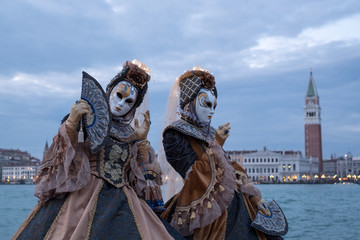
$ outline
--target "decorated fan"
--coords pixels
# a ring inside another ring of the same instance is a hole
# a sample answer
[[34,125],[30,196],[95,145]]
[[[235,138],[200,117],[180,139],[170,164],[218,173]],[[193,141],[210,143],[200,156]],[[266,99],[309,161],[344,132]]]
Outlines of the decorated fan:
[[288,231],[288,223],[285,216],[282,211],[278,204],[273,200],[274,201],[269,202],[268,205],[271,214],[270,216],[266,216],[264,215],[259,211],[251,225],[252,226],[257,229],[269,235],[276,236],[281,236],[285,235]]
[[111,124],[110,111],[109,105],[104,91],[101,86],[97,81],[97,80],[85,72],[83,72],[82,85],[81,99],[85,100],[91,107],[90,112],[83,117],[82,121],[85,126],[86,131],[88,139],[90,143],[91,152],[94,153],[98,152],[104,144],[108,138]]

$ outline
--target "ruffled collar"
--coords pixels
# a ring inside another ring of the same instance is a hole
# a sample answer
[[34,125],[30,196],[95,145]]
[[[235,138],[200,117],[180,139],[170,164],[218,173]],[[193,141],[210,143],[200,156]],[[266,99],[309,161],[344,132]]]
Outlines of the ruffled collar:
[[123,142],[127,142],[127,143],[135,141],[136,139],[135,131],[134,130],[129,123],[124,123],[120,121],[117,121],[113,119],[110,130],[110,136],[117,139]]
[[184,134],[209,143],[215,138],[216,129],[210,126],[199,127],[194,125],[191,123],[183,119],[182,119],[175,121],[172,123],[166,128],[165,128],[164,132],[168,129],[174,129]]

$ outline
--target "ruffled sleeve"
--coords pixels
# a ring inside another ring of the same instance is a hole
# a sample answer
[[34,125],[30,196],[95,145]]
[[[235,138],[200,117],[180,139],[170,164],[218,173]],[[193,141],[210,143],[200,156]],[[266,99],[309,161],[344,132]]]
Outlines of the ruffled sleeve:
[[[202,144],[195,139],[188,137],[187,140],[197,159],[188,171],[187,176],[182,189],[173,199],[164,213],[162,217],[170,220],[170,224],[180,233],[184,236],[189,236],[194,233],[195,229],[204,227],[214,222],[217,218],[221,216],[224,211],[230,204],[233,198],[236,186],[234,170],[228,162],[224,153],[220,145],[213,141],[209,144]],[[171,208],[172,204],[176,204],[175,209]],[[171,219],[168,218],[171,214]]]
[[[156,159],[156,155],[154,149],[150,145],[150,143],[146,140],[142,140],[144,141],[134,143],[132,147],[132,156],[130,160],[130,165],[126,169],[126,175],[128,179],[129,184],[134,190],[138,196],[143,199],[154,209],[160,206],[163,206],[163,203],[160,186],[162,185],[161,174],[162,174],[161,170],[160,165]],[[147,157],[141,156],[140,152],[144,152],[144,148],[147,149],[148,153]]]
[[263,196],[262,195],[259,189],[253,185],[252,181],[251,180],[248,176],[245,170],[239,164],[234,161],[231,161],[230,163],[235,170],[237,186],[240,191],[248,196],[255,196],[260,198]]
[[192,166],[197,159],[197,155],[193,150],[188,140],[185,135],[178,132],[172,129],[168,129],[164,134],[163,140],[164,150],[165,151],[167,160],[174,169],[184,178],[186,177],[186,174],[191,166]]
[[69,192],[73,192],[82,189],[90,180],[90,167],[88,154],[90,153],[85,149],[89,149],[88,142],[82,143],[78,143],[76,138],[71,142],[66,130],[65,123],[63,123],[59,128],[58,134],[53,138],[53,142],[48,151],[41,165],[36,182],[35,194],[34,195],[39,198],[39,203],[43,204],[50,199],[56,197],[60,197]]

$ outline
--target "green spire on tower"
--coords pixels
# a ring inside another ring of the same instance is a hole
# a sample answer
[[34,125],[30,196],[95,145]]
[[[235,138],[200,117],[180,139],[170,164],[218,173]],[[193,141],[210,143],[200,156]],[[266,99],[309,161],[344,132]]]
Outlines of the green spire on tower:
[[306,97],[316,97],[318,96],[314,80],[312,74],[312,70],[310,67],[310,76],[307,92]]

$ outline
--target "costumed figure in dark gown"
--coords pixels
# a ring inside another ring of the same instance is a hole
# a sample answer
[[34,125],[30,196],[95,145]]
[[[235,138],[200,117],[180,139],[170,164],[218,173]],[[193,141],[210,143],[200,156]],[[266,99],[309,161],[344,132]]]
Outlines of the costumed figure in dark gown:
[[275,228],[283,230],[280,234],[264,229],[264,233],[252,227],[254,220],[258,215],[271,221],[275,212],[268,208],[268,204],[264,201],[260,192],[252,183],[244,169],[237,163],[231,160],[227,154],[222,148],[230,132],[229,122],[221,126],[217,130],[210,126],[211,120],[217,104],[217,91],[213,75],[200,67],[195,67],[180,76],[175,82],[169,96],[169,102],[172,94],[176,94],[178,88],[178,100],[179,110],[173,110],[180,113],[181,118],[173,122],[163,130],[163,143],[166,159],[182,178],[184,183],[180,191],[171,198],[166,204],[167,209],[162,215],[176,230],[189,239],[283,239],[279,235],[287,233],[287,222],[282,212],[275,218],[282,218]]
[[[150,115],[148,110],[143,115],[144,119],[142,125],[135,119],[134,129],[130,124],[134,117],[136,110],[142,102],[148,87],[147,83],[150,79],[149,70],[146,66],[137,60],[124,63],[122,71],[115,76],[108,85],[105,93],[95,79],[83,71],[82,98],[72,106],[70,114],[65,117],[41,166],[36,183],[35,196],[39,197],[39,202],[15,234],[12,239],[153,239],[183,239],[166,221],[160,219],[155,212],[160,211],[163,205],[160,187],[161,183],[161,170],[147,136],[150,126]],[[85,133],[85,141],[82,139]]]

